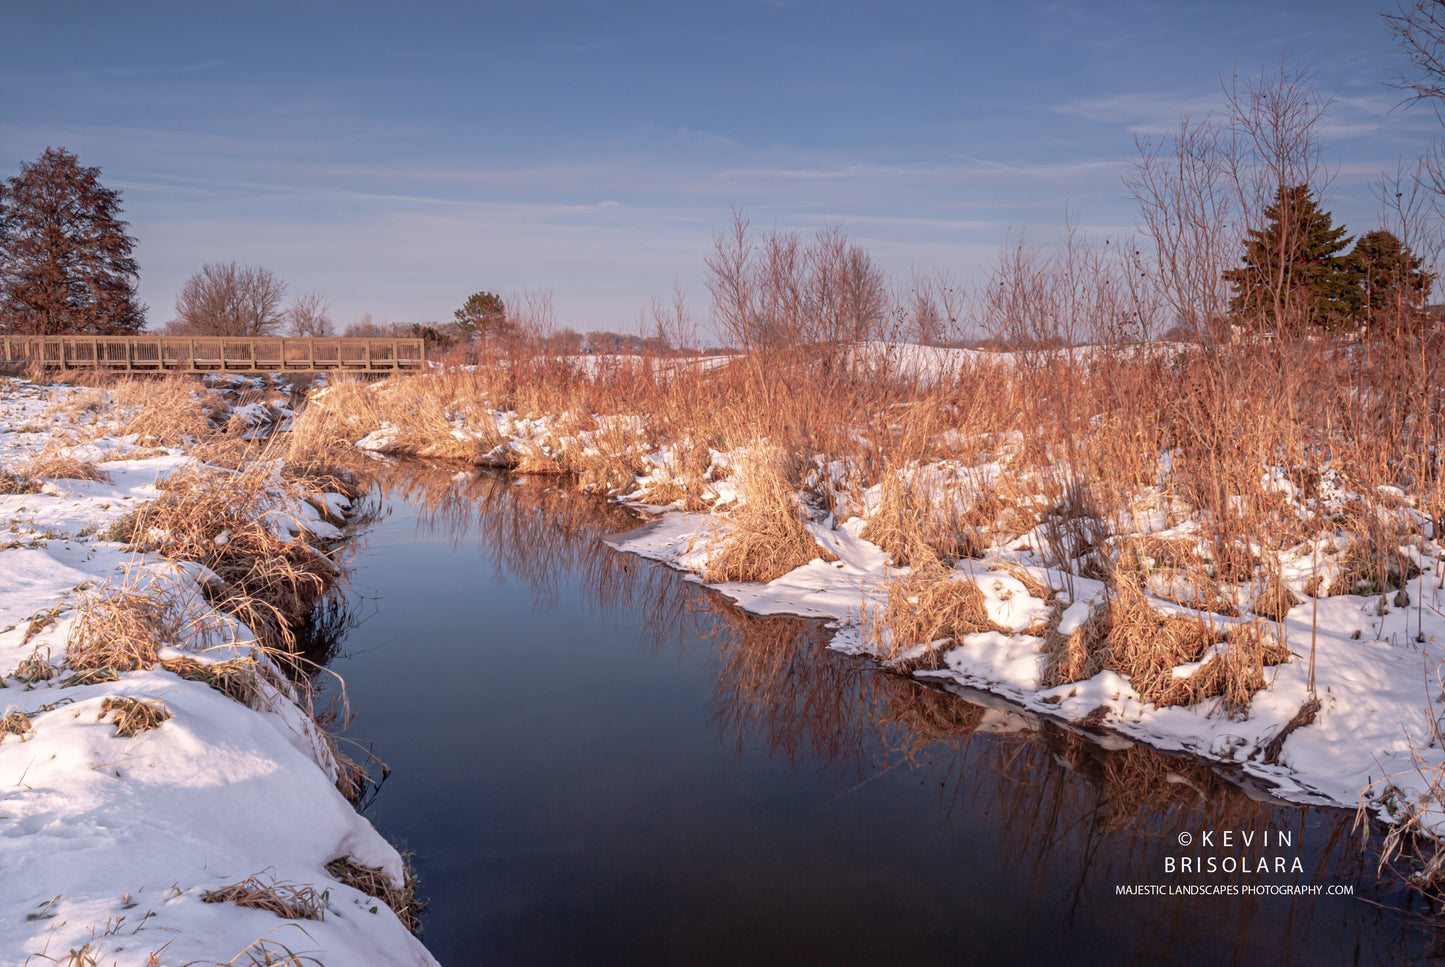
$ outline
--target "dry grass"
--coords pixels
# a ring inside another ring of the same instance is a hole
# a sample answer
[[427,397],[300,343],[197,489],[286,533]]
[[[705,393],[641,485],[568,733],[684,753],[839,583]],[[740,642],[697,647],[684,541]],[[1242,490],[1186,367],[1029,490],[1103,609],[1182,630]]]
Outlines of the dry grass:
[[160,648],[180,644],[188,621],[174,596],[157,593],[156,588],[142,589],[132,586],[105,587],[82,597],[67,642],[67,665],[78,672],[107,670],[116,673],[149,668],[156,662]]
[[760,441],[735,457],[736,467],[734,478],[742,488],[743,500],[727,512],[728,536],[710,557],[703,573],[704,580],[711,582],[738,581],[771,581],[816,559],[831,562],[837,557],[820,546],[804,524],[805,511],[791,482],[784,452]]
[[107,714],[114,713],[113,723],[118,736],[133,737],[143,732],[157,728],[173,716],[160,699],[143,699],[127,696],[123,697],[107,697],[103,699],[97,721],[103,720]]
[[33,478],[17,473],[6,470],[0,472],[0,495],[34,494],[40,492],[40,486]]
[[133,379],[119,382],[108,391],[111,408],[121,425],[119,430],[124,434],[136,434],[142,445],[180,446],[207,438],[213,431],[202,405],[203,401],[196,382],[192,377],[177,376],[160,379]]
[[[1041,681],[1043,688],[1084,680],[1108,669],[1128,677],[1133,688],[1144,700],[1158,706],[1191,705],[1212,697],[1221,697],[1224,710],[1232,716],[1245,714],[1253,694],[1265,684],[1262,668],[1289,660],[1289,650],[1257,622],[1216,625],[1199,617],[1161,613],[1152,607],[1147,596],[1136,582],[1124,580],[1114,590],[1109,599],[1068,636],[1055,630],[1047,636],[1045,666]],[[1209,659],[1180,675],[1180,667],[1199,662]]]
[[288,651],[294,640],[293,629],[303,623],[313,604],[338,577],[338,569],[326,554],[302,539],[287,540],[277,536],[268,522],[287,517],[310,493],[304,486],[277,473],[276,465],[264,451],[234,470],[199,462],[186,465],[165,480],[163,496],[139,508],[122,526],[129,543],[139,548],[207,566],[222,580],[205,588],[210,604],[235,616],[253,630],[264,647]]
[[184,679],[204,684],[251,708],[262,708],[264,703],[262,679],[267,674],[254,658],[236,658],[213,662],[202,662],[187,656],[178,656],[160,662],[160,667]]
[[338,881],[385,903],[412,934],[419,934],[421,930],[421,917],[425,904],[418,900],[416,895],[417,881],[408,868],[404,877],[405,883],[398,885],[380,868],[367,867],[358,863],[349,856],[341,856],[326,863],[327,872]]
[[998,514],[989,515],[990,501],[975,501],[967,515],[956,514],[950,492],[939,494],[929,481],[915,479],[914,474],[905,471],[886,474],[881,485],[879,505],[870,516],[859,536],[883,549],[893,566],[917,569],[953,563],[960,559],[982,557],[988,543],[984,536]]
[[28,715],[20,709],[11,707],[0,720],[0,744],[9,735],[17,735],[23,742],[34,730],[33,725]]
[[111,477],[94,462],[80,460],[63,452],[64,448],[52,441],[38,453],[17,468],[16,475],[21,478],[31,480],[49,479],[54,480],[63,479],[108,482]]
[[869,632],[877,653],[889,657],[918,645],[937,646],[945,641],[960,645],[964,636],[986,631],[1009,632],[991,620],[983,594],[971,578],[965,575],[934,568],[904,577],[889,584],[887,609],[881,621],[871,622]]
[[[223,965],[218,963],[217,967],[304,967],[309,964],[315,967],[324,967],[321,961],[314,957],[293,951],[286,945],[268,937],[260,937]],[[159,967],[159,961],[156,961],[154,967]],[[244,955],[245,961],[240,960]]]
[[200,899],[206,903],[233,903],[238,906],[267,911],[285,919],[324,920],[325,901],[313,887],[272,881],[266,884],[259,876],[252,876],[241,882],[204,892]]
[[50,654],[47,648],[43,657],[38,647],[31,654],[21,661],[8,677],[14,678],[28,685],[32,685],[42,681],[48,681],[58,673],[56,667],[50,663]]
[[1294,595],[1280,574],[1276,566],[1268,570],[1257,582],[1258,589],[1251,606],[1252,613],[1276,623],[1283,623],[1289,610],[1301,603],[1300,599]]

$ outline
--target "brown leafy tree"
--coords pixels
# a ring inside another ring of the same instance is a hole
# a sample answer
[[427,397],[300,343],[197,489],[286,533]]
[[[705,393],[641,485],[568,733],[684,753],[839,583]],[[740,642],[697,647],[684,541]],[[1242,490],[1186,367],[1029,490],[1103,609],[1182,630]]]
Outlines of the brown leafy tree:
[[168,331],[180,334],[216,336],[263,336],[275,334],[287,320],[287,313],[283,307],[286,284],[269,269],[231,264],[207,264],[184,283],[175,305],[176,318],[166,326]]
[[100,168],[80,166],[76,156],[63,148],[48,148],[35,163],[22,163],[19,175],[0,182],[0,331],[28,334],[83,333],[107,334],[135,332],[144,326],[145,307],[136,300],[137,264],[131,256],[135,240],[126,233],[127,223],[121,220],[120,193],[99,183]]

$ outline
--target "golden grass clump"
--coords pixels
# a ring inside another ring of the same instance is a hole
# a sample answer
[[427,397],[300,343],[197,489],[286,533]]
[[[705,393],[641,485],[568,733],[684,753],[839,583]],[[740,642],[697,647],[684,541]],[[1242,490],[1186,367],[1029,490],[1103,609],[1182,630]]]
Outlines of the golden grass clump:
[[292,629],[302,624],[314,603],[335,580],[339,570],[329,558],[302,539],[287,540],[275,535],[267,519],[302,501],[308,492],[294,484],[288,493],[279,492],[288,485],[274,473],[274,464],[262,454],[238,473],[200,463],[186,465],[167,478],[164,495],[139,509],[129,523],[130,541],[144,550],[156,551],[174,559],[201,563],[221,579],[204,587],[210,604],[246,623],[265,647],[288,651],[293,640]]
[[136,434],[141,443],[150,445],[177,446],[206,438],[213,431],[203,409],[203,402],[196,383],[190,377],[178,376],[159,379],[134,379],[121,382],[109,390],[111,407],[121,424],[121,434]]
[[984,596],[971,578],[935,567],[904,577],[889,584],[885,619],[870,626],[870,635],[879,653],[891,657],[898,652],[921,644],[931,646],[946,639],[960,645],[964,636],[987,631],[1010,633],[990,619]]
[[290,433],[285,435],[287,464],[302,467],[331,463],[336,453],[349,448],[352,443],[381,426],[375,411],[371,394],[364,383],[336,376],[330,386],[312,393],[290,422]]
[[818,544],[804,524],[805,510],[788,480],[784,457],[779,449],[765,445],[755,446],[737,455],[734,477],[742,488],[743,502],[732,507],[728,513],[730,533],[722,547],[711,555],[703,572],[703,579],[708,582],[743,581],[769,582],[815,559],[831,562],[838,559]]
[[17,708],[10,708],[0,720],[0,744],[9,735],[18,735],[23,742],[34,730],[32,722],[26,713]]
[[991,525],[994,517],[988,517],[982,503],[975,502],[971,522],[956,518],[943,505],[949,498],[939,501],[930,495],[931,480],[915,481],[909,474],[889,473],[881,484],[879,505],[870,516],[859,536],[883,549],[893,566],[919,569],[967,558],[981,557],[986,549],[986,541],[981,535],[982,525]]
[[28,685],[50,680],[57,672],[56,668],[49,661],[49,650],[42,656],[38,648],[19,663],[10,676]]
[[[1125,675],[1141,698],[1160,707],[1193,704],[1217,695],[1230,716],[1246,713],[1252,694],[1264,685],[1263,667],[1288,661],[1290,651],[1257,622],[1221,627],[1194,616],[1159,614],[1136,582],[1122,579],[1106,603],[1067,636],[1054,631],[1046,638],[1046,659],[1040,687],[1048,688],[1089,678],[1106,669]],[[1188,675],[1176,675],[1176,667],[1200,661],[1217,645],[1225,646]]]
[[202,662],[188,656],[178,656],[160,662],[160,667],[184,679],[202,683],[253,709],[263,707],[260,665],[252,658],[234,658],[216,662]]
[[75,687],[106,683],[119,680],[119,674],[112,668],[94,668],[76,672],[61,681],[61,687]]
[[1257,590],[1251,608],[1254,614],[1277,623],[1283,623],[1289,610],[1301,603],[1300,599],[1294,595],[1277,569],[1271,569],[1257,584]]
[[143,591],[128,587],[106,589],[86,595],[81,600],[67,640],[67,665],[77,671],[108,669],[116,673],[151,667],[156,662],[160,648],[179,643],[180,625],[177,605],[173,598],[155,593],[154,589]]
[[382,868],[364,866],[349,856],[341,856],[326,863],[326,870],[336,880],[386,904],[411,933],[419,935],[421,928],[421,916],[426,904],[416,898],[417,880],[408,867],[405,871],[404,883],[398,886]]
[[104,482],[108,482],[111,477],[94,462],[80,460],[62,452],[61,448],[52,442],[17,469],[17,476],[29,480],[52,479],[69,479]]
[[40,487],[34,479],[20,474],[6,470],[0,472],[0,495],[34,494],[40,492]]
[[201,897],[202,902],[209,903],[230,902],[242,907],[263,910],[287,919],[324,920],[325,900],[313,887],[275,882],[265,883],[256,875],[241,882],[204,892]]
[[128,696],[122,697],[111,696],[103,699],[97,721],[102,721],[107,714],[115,713],[113,721],[118,736],[133,737],[143,732],[157,728],[173,716],[160,699],[142,699]]

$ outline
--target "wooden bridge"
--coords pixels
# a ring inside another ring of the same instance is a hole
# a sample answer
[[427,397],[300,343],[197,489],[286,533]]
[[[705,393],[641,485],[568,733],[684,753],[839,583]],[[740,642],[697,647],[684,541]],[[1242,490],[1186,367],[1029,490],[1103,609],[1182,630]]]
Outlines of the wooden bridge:
[[342,371],[364,373],[383,373],[424,370],[427,364],[424,340],[416,338],[132,336],[59,335],[55,336],[0,336],[0,367],[28,369],[93,369],[123,372],[295,372]]

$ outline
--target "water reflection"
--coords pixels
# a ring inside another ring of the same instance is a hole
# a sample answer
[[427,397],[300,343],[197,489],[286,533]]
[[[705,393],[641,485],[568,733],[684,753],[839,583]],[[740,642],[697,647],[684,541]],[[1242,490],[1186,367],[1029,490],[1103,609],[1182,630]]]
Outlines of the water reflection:
[[[885,840],[911,835],[910,823],[922,823],[942,837],[982,836],[998,858],[989,874],[1007,881],[999,888],[1022,904],[1010,913],[1017,924],[1037,924],[1060,945],[1114,935],[1112,959],[1121,962],[1320,963],[1323,950],[1349,952],[1335,959],[1366,963],[1434,960],[1443,953],[1437,936],[1410,917],[1410,896],[1373,875],[1374,855],[1351,833],[1353,817],[1340,811],[1303,809],[1265,801],[1207,765],[1027,714],[987,695],[957,693],[826,651],[826,631],[816,622],[790,618],[755,619],[669,569],[614,552],[600,538],[640,524],[639,514],[571,492],[556,480],[457,473],[454,467],[411,462],[383,469],[376,484],[381,499],[414,503],[421,536],[473,551],[498,577],[523,581],[538,613],[579,606],[596,617],[638,619],[650,648],[657,653],[702,652],[715,667],[707,719],[717,738],[739,758],[762,754],[779,764],[820,774],[840,798],[900,771],[937,784],[936,808],[930,815],[897,817],[857,835]],[[1271,851],[1301,858],[1302,872],[1195,876],[1166,871],[1166,861],[1201,854],[1180,847],[1179,833],[1227,830],[1289,832],[1293,848]],[[1360,898],[1350,900],[1310,896],[1120,897],[1116,885],[1133,884],[1351,884]]]

